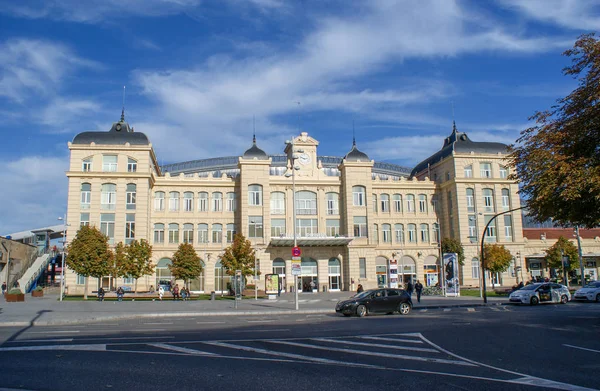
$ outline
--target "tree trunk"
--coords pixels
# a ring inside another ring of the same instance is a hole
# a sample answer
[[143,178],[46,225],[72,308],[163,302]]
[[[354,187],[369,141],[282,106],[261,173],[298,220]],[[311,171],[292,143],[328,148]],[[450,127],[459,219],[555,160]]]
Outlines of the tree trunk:
[[137,293],[138,279],[138,278],[135,279],[134,290],[134,295],[138,294]]
[[84,292],[84,300],[87,300],[88,296],[88,288],[89,276],[87,276],[85,277]]

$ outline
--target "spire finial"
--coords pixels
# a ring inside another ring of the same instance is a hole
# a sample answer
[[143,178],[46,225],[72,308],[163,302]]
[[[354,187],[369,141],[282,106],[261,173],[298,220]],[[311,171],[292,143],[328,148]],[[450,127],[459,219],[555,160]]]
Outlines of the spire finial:
[[355,137],[355,127],[354,118],[353,120],[353,146],[356,146]]
[[455,120],[453,120],[453,133],[456,133],[457,131]]
[[253,143],[256,144],[256,140],[255,125],[255,117],[253,114]]
[[124,112],[125,94],[125,89],[126,87],[124,85],[123,90],[122,105],[122,109],[121,120],[119,121],[123,122],[125,121]]

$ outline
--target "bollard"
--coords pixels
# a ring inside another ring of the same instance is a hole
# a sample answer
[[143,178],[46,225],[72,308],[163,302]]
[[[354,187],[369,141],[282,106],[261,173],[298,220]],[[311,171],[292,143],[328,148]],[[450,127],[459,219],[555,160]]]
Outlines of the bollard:
[[211,292],[210,300],[213,301],[215,300],[215,293],[216,292],[212,291]]

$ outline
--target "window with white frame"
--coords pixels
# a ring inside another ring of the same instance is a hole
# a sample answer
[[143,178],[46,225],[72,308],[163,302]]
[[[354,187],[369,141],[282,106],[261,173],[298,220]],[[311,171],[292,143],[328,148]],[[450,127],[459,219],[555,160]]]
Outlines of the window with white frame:
[[103,162],[102,171],[105,172],[116,172],[117,170],[117,159],[118,159],[117,155],[103,155]]
[[381,212],[384,213],[389,213],[390,211],[390,203],[389,194],[381,194],[380,198],[381,208]]
[[419,212],[422,213],[427,213],[427,196],[424,194],[419,194]]
[[499,169],[500,178],[505,179],[509,178],[508,177],[509,172],[507,167],[505,166],[500,166]]
[[391,225],[389,224],[383,224],[382,227],[382,241],[385,243],[391,243],[392,239],[391,238]]
[[126,214],[125,233],[125,244],[130,244],[135,238],[135,214]]
[[170,244],[178,244],[179,242],[179,224],[175,223],[170,223],[169,226],[169,230],[168,235]]
[[76,283],[78,285],[85,285],[86,276],[77,274],[77,278]]
[[137,161],[131,158],[128,158],[127,171],[130,172],[136,172],[137,170]]
[[475,279],[479,279],[480,277],[480,262],[478,258],[473,258],[471,261],[472,278]]
[[405,240],[404,229],[404,225],[402,224],[396,224],[394,225],[395,233],[395,242],[400,244],[404,244]]
[[156,193],[155,191],[154,202],[154,210],[157,211],[162,211],[164,210],[165,202],[165,193],[161,191],[157,191]]
[[439,213],[439,209],[438,208],[439,204],[438,200],[437,195],[432,195],[431,200],[431,205],[434,212]]
[[92,169],[92,160],[91,158],[87,158],[82,161],[82,171],[85,172],[90,172]]
[[101,189],[101,210],[115,210],[116,202],[116,184],[102,184]]
[[135,210],[136,208],[136,188],[137,188],[136,184],[129,183],[131,184],[127,184],[126,191],[126,209],[131,210]]
[[420,239],[422,243],[429,243],[429,225],[427,224],[421,224],[420,227]]
[[439,243],[440,237],[440,227],[438,223],[434,223],[432,226],[432,234],[433,234],[432,238],[432,242],[435,243]]
[[406,196],[407,204],[407,212],[412,213],[416,212],[415,211],[415,197],[413,194],[409,194]]
[[83,226],[89,226],[90,224],[90,213],[80,213],[80,227]]
[[286,234],[286,224],[285,219],[272,219],[271,222],[271,237],[278,237],[285,236]]
[[234,237],[236,233],[235,226],[235,224],[231,223],[230,223],[226,225],[226,239],[227,243],[233,243]]
[[359,258],[359,278],[363,279],[366,278],[367,274],[366,267],[366,258]]
[[510,242],[514,241],[513,240],[512,218],[511,215],[504,215],[504,232],[505,240]]
[[366,187],[362,186],[354,186],[352,187],[353,197],[353,206],[365,206]]
[[212,243],[222,243],[222,224],[217,223],[212,225]]
[[108,214],[104,213],[101,213],[100,218],[100,223],[101,221],[100,227],[101,233],[108,237],[108,243],[112,245],[114,242],[115,217],[113,213]]
[[183,205],[184,211],[187,212],[193,212],[194,208],[194,193],[192,192],[184,192]]
[[470,188],[466,188],[466,197],[467,211],[470,212],[475,212],[474,192],[474,189]]
[[274,215],[284,215],[285,213],[285,193],[281,192],[273,192],[271,193],[270,204],[271,214]]
[[251,206],[258,206],[262,205],[262,187],[263,186],[254,184],[248,186],[248,190],[249,204]]
[[297,232],[300,237],[306,237],[314,235],[318,233],[318,228],[317,219],[297,219]]
[[186,243],[193,244],[194,240],[194,225],[190,223],[187,223],[183,224],[183,243]]
[[468,216],[468,226],[469,232],[468,230],[469,239],[471,243],[476,243],[478,242],[477,223],[477,218],[475,214],[473,214]]
[[209,211],[208,210],[208,193],[206,192],[199,192],[198,195],[198,211],[203,212]]
[[235,212],[237,208],[236,193],[232,192],[228,192],[226,195],[226,210],[229,212]]
[[493,191],[492,189],[483,189],[482,191],[483,195],[484,207],[484,212],[494,212],[494,208]]
[[400,194],[394,194],[393,196],[394,210],[395,212],[400,213],[403,211],[402,204],[402,195]]
[[377,202],[377,196],[376,194],[372,194],[372,202],[373,212],[377,213],[376,212],[378,211]]
[[408,238],[408,242],[411,243],[416,243],[417,241],[416,229],[416,225],[414,224],[408,224],[407,226]]
[[248,217],[249,221],[249,237],[252,238],[262,238],[263,236],[263,217],[261,216],[250,216]]
[[353,225],[354,237],[368,237],[367,228],[367,217],[365,216],[354,216],[353,219]]
[[222,193],[220,192],[213,192],[212,195],[212,211],[218,212],[222,211]]
[[81,210],[90,209],[91,201],[91,184],[89,183],[82,183],[81,186],[80,206]]
[[326,235],[334,237],[339,235],[340,231],[340,220],[332,219],[327,219],[326,222]]
[[469,165],[464,167],[464,177],[467,178],[472,178],[473,174],[472,173],[472,165]]
[[339,213],[339,194],[334,192],[328,192],[330,193],[326,193],[327,211],[327,215],[338,215]]
[[200,223],[199,225],[198,223],[198,243],[208,243],[208,224],[204,223]]
[[492,178],[492,164],[487,162],[483,162],[481,163],[480,164],[480,174],[481,178]]
[[501,193],[502,195],[502,207],[505,211],[510,209],[510,193],[508,189],[502,189]]
[[379,243],[379,229],[378,224],[374,224],[373,227],[373,233],[372,238],[375,243]]
[[179,192],[170,192],[169,195],[169,211],[178,211],[179,209],[179,199],[180,195]]
[[[496,226],[497,220],[493,220],[493,221],[488,227],[485,233],[485,241],[491,243],[495,243],[497,240],[496,236],[497,228]],[[494,215],[484,215],[485,224],[487,225],[494,217]]]
[[154,243],[159,244],[160,242],[160,244],[164,243],[165,233],[165,229],[164,224],[160,223],[155,223],[154,226]]
[[296,215],[317,215],[317,197],[316,193],[309,191],[297,191],[296,194]]

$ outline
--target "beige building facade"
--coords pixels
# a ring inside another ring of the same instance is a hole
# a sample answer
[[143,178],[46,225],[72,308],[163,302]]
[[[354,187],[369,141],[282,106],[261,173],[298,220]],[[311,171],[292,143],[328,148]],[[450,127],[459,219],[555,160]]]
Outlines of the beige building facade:
[[[474,142],[455,127],[440,151],[410,170],[401,166],[373,161],[354,144],[344,157],[320,156],[317,151],[319,142],[304,132],[289,142],[281,155],[267,155],[255,143],[242,155],[193,161],[159,166],[151,143],[143,133],[135,132],[122,117],[108,132],[85,132],[77,135],[69,145],[70,153],[67,243],[76,235],[76,227],[86,224],[95,225],[108,236],[111,244],[139,239],[149,240],[153,247],[155,274],[138,280],[138,289],[144,290],[173,281],[169,268],[170,259],[180,243],[191,242],[202,260],[204,273],[191,283],[190,290],[197,292],[226,291],[229,277],[220,262],[220,257],[238,231],[249,239],[256,251],[261,276],[257,284],[264,289],[264,274],[279,274],[284,282],[284,290],[292,290],[291,257],[294,233],[294,207],[297,242],[302,251],[302,274],[298,279],[298,289],[304,292],[354,290],[360,283],[366,288],[401,285],[417,279],[430,287],[440,282],[440,237],[459,238],[465,247],[466,261],[459,272],[462,285],[479,286],[478,244],[485,225],[496,214],[520,207],[516,183],[508,179],[509,169],[505,162],[506,145]],[[495,218],[490,226],[486,240],[503,244],[514,254],[525,254],[521,215],[518,210]],[[134,280],[105,278],[90,283],[90,293],[100,287],[133,286]],[[83,293],[85,279],[68,270],[66,282],[69,294]],[[514,285],[514,269],[493,278],[497,285]]]

